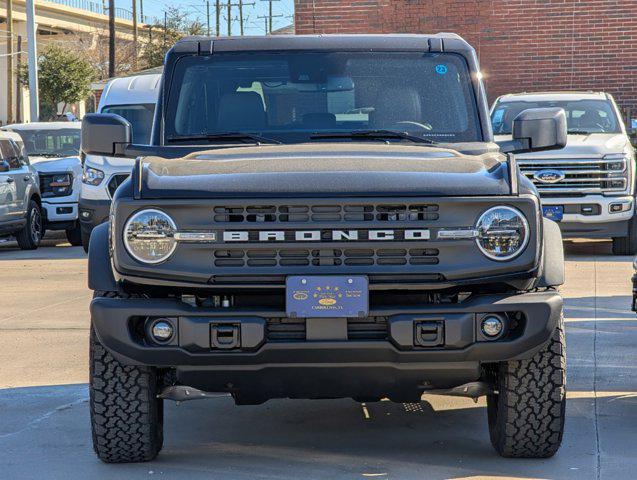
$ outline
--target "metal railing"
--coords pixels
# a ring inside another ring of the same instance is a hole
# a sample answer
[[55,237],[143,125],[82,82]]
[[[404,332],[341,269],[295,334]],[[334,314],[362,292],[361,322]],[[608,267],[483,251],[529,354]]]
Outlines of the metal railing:
[[[108,6],[103,3],[89,0],[40,0],[47,2],[87,11],[88,12],[105,15],[108,15]],[[115,17],[120,19],[132,21],[133,17],[131,11],[123,8],[115,7]],[[139,16],[138,21],[142,23],[152,23],[153,19],[151,17],[143,16],[144,17]]]

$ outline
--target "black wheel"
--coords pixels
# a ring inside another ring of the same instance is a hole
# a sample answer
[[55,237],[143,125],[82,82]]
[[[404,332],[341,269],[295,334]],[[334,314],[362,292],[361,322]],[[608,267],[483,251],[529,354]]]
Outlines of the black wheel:
[[81,244],[86,254],[89,250],[90,233],[86,233],[85,231],[81,229]]
[[612,240],[612,250],[614,255],[637,255],[637,223],[632,218],[629,223],[628,231],[628,235],[624,237],[614,237]]
[[497,393],[487,397],[488,422],[491,441],[495,449],[501,456],[519,458],[547,458],[553,456],[561,445],[565,420],[566,392],[566,371],[565,340],[562,320],[549,343],[529,360],[502,362],[495,369]]
[[73,246],[79,246],[83,245],[82,233],[81,228],[78,223],[74,228],[65,230],[66,237],[69,243]]
[[39,205],[34,200],[30,200],[26,218],[27,222],[25,226],[16,235],[16,240],[19,247],[23,250],[32,250],[37,249],[41,241],[44,229],[43,228],[42,214]]
[[[102,345],[91,326],[90,341],[90,382],[89,386],[91,423],[94,449],[99,459],[107,463],[119,463],[142,462],[153,460],[157,456],[163,445],[163,400],[157,398],[159,381],[156,368],[124,365],[114,358]],[[96,296],[118,297],[117,294],[110,292],[96,292]]]

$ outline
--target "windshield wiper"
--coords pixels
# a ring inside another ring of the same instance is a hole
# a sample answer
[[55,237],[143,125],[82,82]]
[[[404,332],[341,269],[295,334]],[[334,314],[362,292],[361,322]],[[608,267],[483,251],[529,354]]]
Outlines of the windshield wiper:
[[584,130],[572,129],[574,130],[568,130],[567,133],[570,134],[575,134],[588,135],[594,133]]
[[374,130],[358,130],[343,132],[317,132],[311,135],[310,139],[348,138],[357,139],[378,139],[382,140],[395,139],[408,140],[417,143],[422,143],[432,145],[438,144],[435,141],[404,132],[381,129],[376,129]]
[[172,141],[189,141],[206,140],[210,141],[221,140],[237,140],[244,143],[253,143],[260,144],[264,143],[275,144],[280,144],[284,143],[278,140],[250,133],[240,132],[220,132],[216,133],[184,136],[176,136],[168,137],[167,140]]

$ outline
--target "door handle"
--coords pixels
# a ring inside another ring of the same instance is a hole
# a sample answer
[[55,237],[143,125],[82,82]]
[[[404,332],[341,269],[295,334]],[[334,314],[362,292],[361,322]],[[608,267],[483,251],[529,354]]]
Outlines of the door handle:
[[15,181],[13,177],[7,177],[6,182],[9,183],[13,183]]

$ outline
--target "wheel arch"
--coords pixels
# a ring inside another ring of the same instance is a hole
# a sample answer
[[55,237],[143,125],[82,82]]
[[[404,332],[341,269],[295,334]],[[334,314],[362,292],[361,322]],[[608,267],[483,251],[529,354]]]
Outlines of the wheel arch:
[[564,253],[563,241],[561,231],[557,223],[547,218],[543,218],[543,230],[544,236],[542,262],[542,272],[538,280],[537,287],[556,287],[564,284],[565,280]]
[[104,223],[95,227],[91,234],[89,243],[88,260],[88,284],[89,288],[95,291],[118,291],[118,286],[113,274],[109,250],[109,223]]

